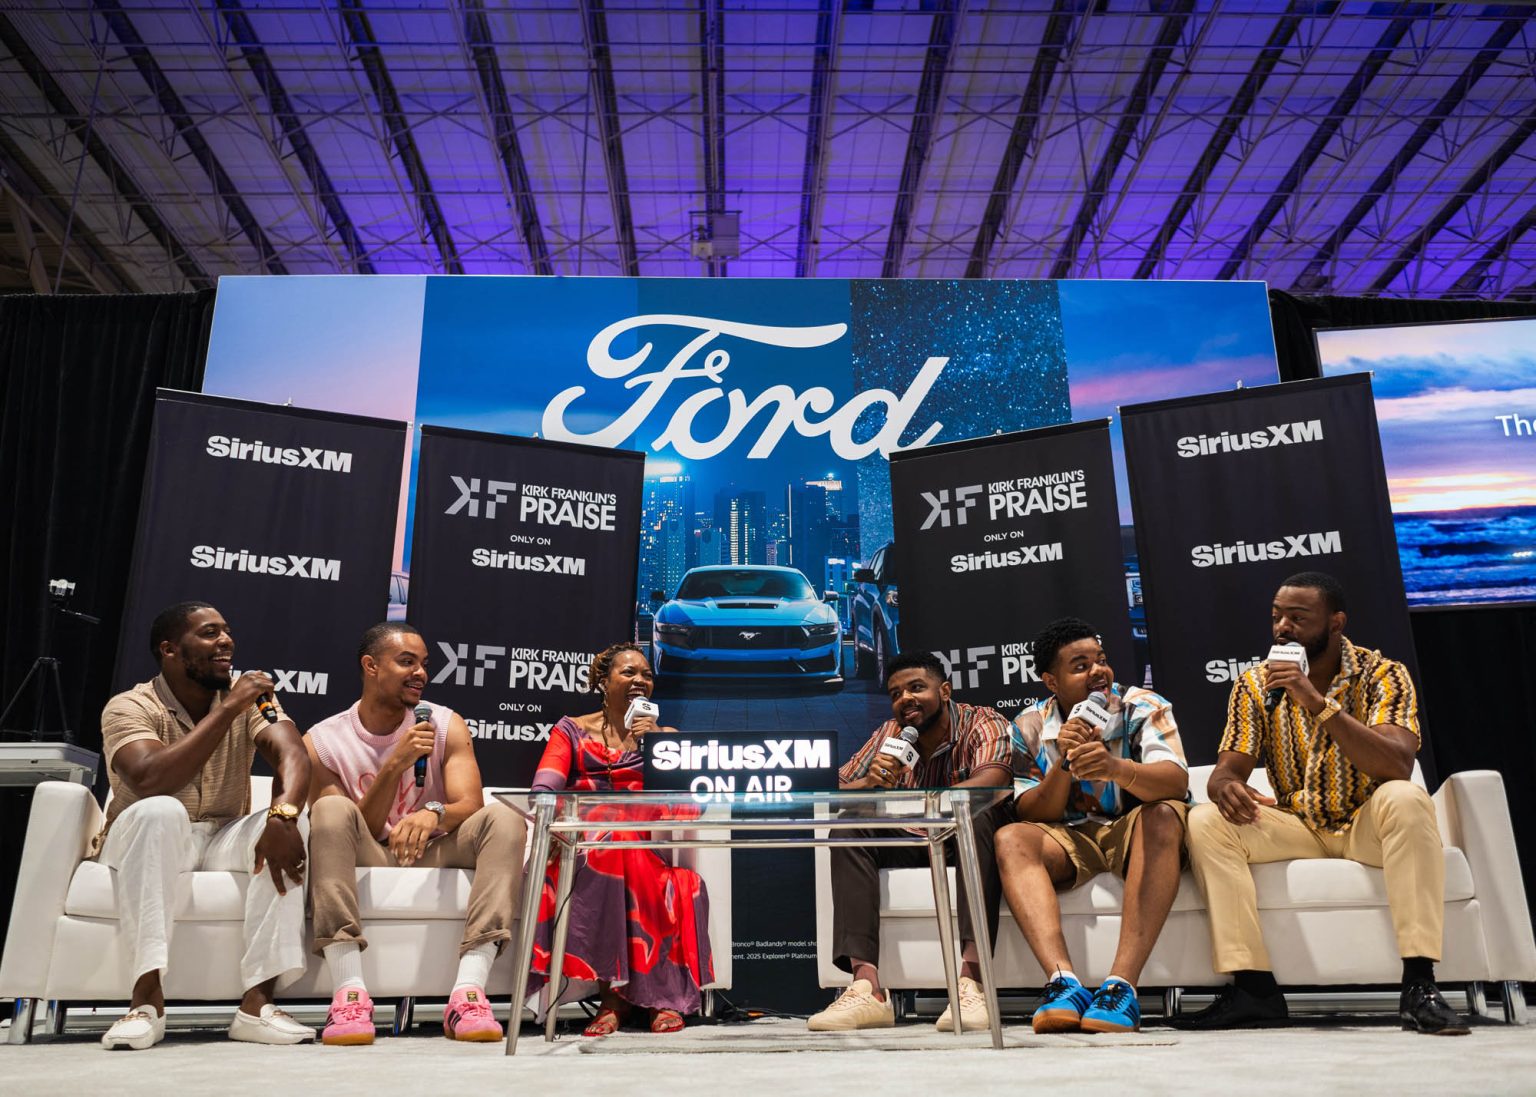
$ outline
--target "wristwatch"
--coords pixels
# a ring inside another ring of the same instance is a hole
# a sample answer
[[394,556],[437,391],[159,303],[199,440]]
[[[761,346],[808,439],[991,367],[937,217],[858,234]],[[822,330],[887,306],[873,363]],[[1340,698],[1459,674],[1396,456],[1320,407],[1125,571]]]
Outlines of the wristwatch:
[[442,822],[446,809],[444,804],[438,801],[429,801],[423,805],[425,809],[437,813],[439,825]]
[[280,802],[273,802],[267,812],[267,818],[293,822],[297,821],[301,811],[299,807],[292,804]]
[[1321,727],[1324,723],[1343,710],[1341,704],[1335,699],[1329,697],[1324,699],[1324,707],[1319,713],[1316,718],[1316,726]]

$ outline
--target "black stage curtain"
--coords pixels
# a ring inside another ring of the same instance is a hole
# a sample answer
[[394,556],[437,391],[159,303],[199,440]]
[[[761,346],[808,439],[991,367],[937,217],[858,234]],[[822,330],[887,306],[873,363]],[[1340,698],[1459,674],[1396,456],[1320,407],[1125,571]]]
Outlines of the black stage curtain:
[[[4,546],[5,573],[0,578],[0,698],[9,700],[42,648],[49,609],[46,583],[58,577],[77,582],[73,607],[102,618],[99,628],[66,621],[57,628],[53,647],[61,661],[66,714],[81,746],[100,749],[99,715],[108,694],[137,521],[155,391],[160,386],[197,391],[201,384],[215,296],[211,290],[192,294],[97,296],[0,296],[0,545]],[[0,918],[8,920],[31,795],[6,789],[0,797]]]

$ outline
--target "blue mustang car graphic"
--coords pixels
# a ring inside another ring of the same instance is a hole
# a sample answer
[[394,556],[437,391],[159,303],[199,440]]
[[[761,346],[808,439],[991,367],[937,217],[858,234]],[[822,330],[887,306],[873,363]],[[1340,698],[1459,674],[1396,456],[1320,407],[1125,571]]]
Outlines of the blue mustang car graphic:
[[674,598],[662,605],[655,614],[652,650],[654,669],[658,675],[734,678],[778,678],[841,684],[841,628],[835,608],[823,602],[800,570],[788,567],[715,565],[693,568],[684,575]]

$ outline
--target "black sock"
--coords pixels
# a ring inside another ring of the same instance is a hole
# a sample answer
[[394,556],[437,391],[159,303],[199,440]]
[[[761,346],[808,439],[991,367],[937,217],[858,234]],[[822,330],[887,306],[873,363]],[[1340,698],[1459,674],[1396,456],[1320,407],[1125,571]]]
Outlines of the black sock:
[[1280,988],[1270,971],[1250,971],[1235,971],[1233,978],[1235,987],[1256,997],[1267,998],[1280,994]]
[[1417,983],[1434,983],[1434,977],[1433,960],[1423,957],[1408,957],[1403,959],[1403,969],[1402,982],[1405,987]]

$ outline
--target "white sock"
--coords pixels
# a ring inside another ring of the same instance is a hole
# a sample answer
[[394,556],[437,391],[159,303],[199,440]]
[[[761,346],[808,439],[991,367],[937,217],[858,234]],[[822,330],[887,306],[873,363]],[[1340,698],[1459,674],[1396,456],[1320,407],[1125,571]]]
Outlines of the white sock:
[[488,942],[465,951],[460,959],[453,991],[470,988],[484,990],[496,955],[496,943]]
[[1134,984],[1120,976],[1112,974],[1106,978],[1105,983],[1114,982],[1119,982],[1123,983],[1134,990]]
[[1058,967],[1053,974],[1053,978],[1064,978],[1081,984],[1081,982],[1072,970]]
[[346,989],[366,990],[362,970],[360,945],[352,941],[341,941],[325,946],[323,953],[333,982],[333,993]]

